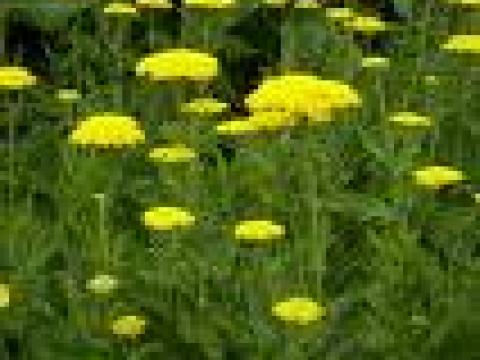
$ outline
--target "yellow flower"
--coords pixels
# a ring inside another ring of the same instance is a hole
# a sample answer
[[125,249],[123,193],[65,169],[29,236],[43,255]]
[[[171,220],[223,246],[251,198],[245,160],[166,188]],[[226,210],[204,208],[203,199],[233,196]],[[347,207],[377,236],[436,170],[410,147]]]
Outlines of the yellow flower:
[[228,134],[233,135],[244,134],[254,132],[261,130],[254,123],[247,120],[230,120],[228,121],[223,121],[216,125],[216,131],[220,134]]
[[375,17],[369,16],[359,16],[361,15],[351,18],[347,19],[343,22],[343,26],[344,26],[353,30],[362,32],[369,33],[379,32],[387,30],[386,23]]
[[397,112],[389,117],[389,122],[397,123],[403,126],[431,126],[432,122],[430,117],[420,115],[413,112]]
[[0,308],[3,307],[8,307],[10,302],[10,288],[8,284],[0,284]]
[[235,0],[185,0],[184,2],[186,6],[194,7],[215,8],[223,8],[230,7],[234,5],[235,5]]
[[189,161],[196,157],[196,152],[192,149],[182,144],[178,144],[173,146],[167,147],[160,147],[152,149],[149,154],[149,158],[156,161],[165,162],[182,162]]
[[443,186],[453,184],[465,180],[464,174],[460,171],[448,166],[427,166],[413,172],[413,174],[416,184],[437,189]]
[[426,75],[424,78],[425,83],[428,85],[439,85],[439,79],[434,75]]
[[307,9],[310,8],[321,8],[321,5],[319,1],[317,0],[297,0],[295,4],[295,8]]
[[112,330],[115,335],[124,336],[133,338],[144,333],[145,325],[146,327],[146,322],[145,318],[141,316],[131,315],[126,315],[118,317],[113,323],[112,326]]
[[92,145],[102,147],[129,145],[133,145],[145,141],[145,136],[143,130],[142,131],[133,117],[110,113],[91,115],[85,120],[80,122],[79,126],[72,133],[69,139],[71,143],[81,145]]
[[35,85],[37,81],[36,77],[32,75],[28,69],[22,67],[12,66],[5,66],[0,68],[0,88],[5,87],[5,88],[16,89],[22,88],[22,87]]
[[284,321],[295,323],[301,325],[306,325],[324,316],[326,312],[325,308],[321,306],[311,298],[304,298],[294,297],[281,302],[276,303],[272,308],[273,315]]
[[338,19],[340,20],[353,19],[356,13],[352,8],[346,8],[343,7],[339,8],[327,8],[326,11],[326,17],[332,19],[336,20]]
[[218,113],[222,112],[228,108],[230,104],[226,103],[220,102],[216,99],[212,98],[198,98],[188,103],[181,104],[181,111],[189,113]]
[[263,0],[263,3],[267,5],[282,6],[286,5],[289,0]]
[[125,2],[113,2],[109,4],[104,8],[104,13],[109,14],[135,14],[137,9],[130,4]]
[[148,74],[152,80],[172,80],[185,78],[192,80],[209,80],[218,75],[218,60],[214,57],[208,54],[189,49],[178,48],[180,49],[168,49],[162,52],[152,54],[144,58],[136,64],[136,72],[138,76],[143,76]]
[[118,280],[114,277],[110,275],[106,274],[98,274],[93,278],[88,281],[86,286],[88,290],[96,294],[102,295],[107,294],[111,292],[116,288],[118,284]]
[[445,50],[450,51],[462,53],[480,53],[480,35],[451,35],[446,43],[442,44],[440,47]]
[[153,8],[162,9],[169,9],[173,7],[173,6],[170,0],[136,0],[136,5],[139,7]]
[[292,126],[297,123],[298,117],[294,114],[288,112],[278,111],[266,112],[258,111],[249,116],[242,119],[232,120],[220,122],[216,127],[217,132],[221,134],[228,134],[232,135],[239,134],[245,134],[251,132],[258,132],[266,130],[275,130],[279,128]]
[[66,101],[72,101],[80,99],[81,96],[76,89],[61,89],[57,91],[57,97],[59,100]]
[[255,91],[248,95],[245,101],[250,110],[259,112],[270,111],[281,111],[291,113],[297,113],[314,117],[319,115],[323,116],[332,109],[353,106],[358,106],[362,103],[358,92],[348,85],[336,80],[325,80],[313,75],[299,74],[289,74],[291,75],[273,76],[264,80]]
[[466,6],[480,6],[480,0],[447,0],[448,3],[453,5]]
[[242,240],[251,241],[255,243],[269,243],[273,239],[277,239],[283,237],[285,233],[285,229],[283,225],[277,224],[269,220],[246,220],[240,222],[236,224],[234,232],[236,240]]
[[188,211],[184,209],[177,207],[153,207],[144,213],[143,221],[146,226],[151,228],[155,230],[170,230],[176,227],[187,227],[192,226],[195,222],[195,217]]
[[480,193],[477,193],[473,195],[475,202],[480,204]]
[[381,57],[364,57],[362,60],[362,67],[367,68],[384,68],[389,67],[389,58]]

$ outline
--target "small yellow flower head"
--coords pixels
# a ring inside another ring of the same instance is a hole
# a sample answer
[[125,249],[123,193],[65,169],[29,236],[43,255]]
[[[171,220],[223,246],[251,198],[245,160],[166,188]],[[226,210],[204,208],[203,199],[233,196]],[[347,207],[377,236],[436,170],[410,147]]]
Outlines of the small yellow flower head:
[[173,6],[170,0],[136,0],[136,3],[137,7],[141,8],[141,7],[157,9],[171,9]]
[[442,44],[440,47],[444,50],[460,53],[480,53],[480,35],[451,35],[446,43]]
[[17,89],[24,88],[22,87],[35,85],[37,81],[37,78],[31,74],[29,70],[25,68],[14,66],[5,66],[0,68],[0,88]]
[[343,108],[351,106],[358,106],[362,103],[358,92],[348,85],[339,81],[322,79],[313,75],[297,74],[273,76],[264,80],[255,91],[248,95],[245,102],[251,111],[262,112],[267,111],[274,111],[302,114],[314,117],[319,115],[323,116],[327,112],[336,108]]
[[403,126],[413,127],[420,126],[432,126],[432,121],[430,117],[420,115],[416,113],[412,112],[398,112],[393,114],[389,117],[389,121]]
[[387,26],[386,23],[375,17],[367,16],[355,16],[352,18],[347,19],[343,22],[343,26],[344,26],[353,30],[362,32],[366,33],[370,33],[381,32],[387,30]]
[[330,19],[337,20],[342,20],[353,19],[356,13],[352,8],[346,8],[342,7],[340,8],[327,8],[326,11],[326,17]]
[[69,139],[71,143],[79,145],[89,145],[101,147],[119,147],[125,145],[134,145],[145,142],[145,135],[134,118],[128,116],[111,113],[106,113],[102,114],[98,114],[87,117],[84,121],[81,121],[79,125],[72,133]]
[[438,85],[440,84],[438,77],[437,77],[434,75],[426,75],[424,78],[425,83],[428,85],[433,85],[431,86]]
[[443,186],[457,183],[465,180],[464,174],[460,171],[448,166],[427,166],[413,172],[413,174],[415,181],[418,185],[429,187],[437,189]]
[[306,325],[324,316],[326,312],[324,307],[320,306],[317,302],[309,298],[302,298],[294,297],[284,301],[276,303],[272,308],[273,315],[284,321],[294,323],[301,325]]
[[8,284],[0,284],[0,308],[4,307],[8,307],[10,302],[10,288]]
[[251,133],[260,131],[259,127],[254,123],[247,120],[231,120],[227,121],[223,121],[216,125],[216,129],[217,133],[224,135],[239,135]]
[[225,111],[229,107],[228,103],[219,102],[217,99],[211,98],[198,98],[188,103],[181,104],[181,111],[188,113],[198,113],[202,114],[219,113]]
[[283,225],[277,224],[269,220],[246,220],[240,222],[236,224],[234,232],[235,232],[235,238],[238,240],[242,240],[251,241],[255,243],[269,243],[271,240],[281,238],[285,235],[285,228]]
[[389,58],[381,57],[364,57],[362,60],[362,67],[365,68],[388,68],[389,66]]
[[60,89],[59,91],[58,89],[56,96],[59,100],[64,101],[73,101],[78,100],[82,97],[81,96],[76,89]]
[[139,335],[143,334],[145,330],[146,322],[145,318],[141,316],[131,315],[125,315],[119,317],[113,321],[112,326],[112,332],[116,335],[133,338],[137,337]]
[[285,6],[289,0],[263,0],[263,4],[277,6]]
[[235,0],[185,0],[184,2],[186,6],[190,7],[209,8],[225,8],[234,6],[236,2]]
[[448,3],[453,5],[464,6],[472,7],[476,6],[480,6],[480,0],[447,0]]
[[295,8],[307,9],[314,8],[321,8],[321,5],[319,1],[317,0],[297,0],[295,4]]
[[192,149],[182,144],[178,144],[173,146],[167,147],[160,147],[152,149],[149,154],[149,158],[155,161],[171,163],[174,162],[188,162],[196,157],[196,152]]
[[137,63],[136,70],[136,74],[139,76],[149,75],[152,80],[172,80],[185,79],[202,81],[203,80],[210,80],[218,74],[218,59],[206,53],[199,52],[195,50],[179,48],[180,49],[168,49],[162,52],[150,54]]
[[154,230],[171,230],[177,227],[188,227],[192,226],[195,222],[195,216],[188,211],[184,209],[177,207],[153,207],[144,213],[143,219],[145,226],[153,229]]
[[474,197],[475,202],[480,204],[480,193],[475,193],[473,197]]
[[104,8],[104,13],[107,14],[135,14],[137,9],[130,4],[125,2],[113,2],[109,4]]
[[118,280],[114,277],[110,275],[106,274],[98,274],[93,278],[88,281],[86,286],[88,290],[95,294],[100,295],[105,295],[111,293],[118,285]]

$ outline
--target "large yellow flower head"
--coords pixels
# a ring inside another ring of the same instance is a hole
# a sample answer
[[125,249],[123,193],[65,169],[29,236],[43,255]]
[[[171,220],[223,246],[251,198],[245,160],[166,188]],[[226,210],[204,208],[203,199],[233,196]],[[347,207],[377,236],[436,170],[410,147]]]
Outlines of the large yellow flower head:
[[145,142],[145,134],[133,117],[112,113],[104,113],[102,114],[96,114],[88,117],[84,120],[80,122],[79,126],[72,132],[69,139],[71,143],[79,145],[90,145],[98,147],[120,147],[126,145],[134,145]]
[[144,333],[146,322],[145,318],[141,316],[133,315],[126,315],[118,317],[114,322],[113,320],[112,327],[113,334],[125,337],[134,338]]
[[306,325],[324,316],[326,312],[324,307],[321,306],[316,302],[313,299],[307,298],[294,297],[277,303],[272,308],[273,315],[284,321],[294,323],[301,325]]
[[159,52],[151,54],[139,61],[136,66],[136,74],[139,76],[148,76],[153,80],[172,80],[185,79],[202,81],[203,80],[210,80],[217,76],[219,67],[217,58],[211,55],[191,49],[179,48],[177,49],[169,49]]
[[192,226],[195,222],[195,216],[191,214],[188,210],[177,207],[153,207],[144,213],[143,217],[143,221],[146,227],[148,227],[154,230],[171,230],[178,227],[188,227]]
[[27,69],[22,67],[14,66],[4,66],[0,68],[0,88],[17,89],[23,88],[23,87],[35,85],[38,79]]
[[348,85],[336,80],[325,80],[313,75],[297,74],[277,76],[270,77],[263,81],[253,93],[249,94],[245,101],[250,110],[255,111],[283,111],[291,113],[298,113],[313,116],[323,116],[331,110],[335,108],[342,108],[352,106],[358,106],[362,103],[358,92]]
[[241,221],[236,224],[234,232],[235,232],[235,238],[244,242],[256,244],[269,244],[273,240],[281,238],[285,235],[285,227],[270,220],[244,220],[246,221]]
[[480,35],[451,35],[447,41],[447,42],[441,45],[441,49],[454,52],[461,53],[480,53]]
[[234,6],[237,2],[234,0],[184,0],[184,4],[187,6],[191,7],[206,8],[225,8]]
[[454,184],[465,180],[465,175],[460,171],[449,166],[427,166],[413,172],[415,182],[419,185],[437,189],[443,186],[448,185]]

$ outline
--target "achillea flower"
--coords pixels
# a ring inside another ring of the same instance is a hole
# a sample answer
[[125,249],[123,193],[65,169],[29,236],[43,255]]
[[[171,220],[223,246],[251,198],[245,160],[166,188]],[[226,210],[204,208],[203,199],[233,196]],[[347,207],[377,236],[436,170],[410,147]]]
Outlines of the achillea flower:
[[233,0],[184,0],[184,4],[189,7],[210,8],[222,8],[231,7],[235,5],[237,1]]
[[136,0],[136,6],[140,8],[145,7],[145,8],[162,9],[171,9],[173,6],[171,2],[171,0]]
[[480,204],[480,193],[476,193],[473,195],[475,202]]
[[404,126],[412,127],[413,126],[432,126],[432,121],[430,117],[420,115],[416,113],[412,112],[398,112],[393,114],[389,117],[389,121]]
[[343,7],[339,8],[327,8],[326,11],[326,17],[330,19],[337,20],[342,20],[351,19],[355,16],[356,12],[351,8],[346,8]]
[[349,28],[353,30],[362,32],[367,33],[372,33],[386,31],[387,29],[387,24],[381,20],[376,17],[368,16],[362,16],[354,16],[351,18],[346,19],[343,23],[343,26]]
[[321,5],[319,1],[317,0],[297,0],[295,4],[295,8],[307,9],[312,8],[321,8]]
[[448,3],[453,5],[464,6],[469,7],[480,6],[480,0],[447,0]]
[[192,149],[182,144],[178,144],[168,147],[160,147],[152,149],[149,154],[149,158],[155,161],[170,163],[177,162],[187,162],[193,159],[197,156],[196,152]]
[[439,47],[444,50],[460,53],[480,53],[480,35],[451,35],[446,43],[443,44]]
[[263,3],[267,5],[281,6],[285,6],[289,0],[263,0]]
[[197,113],[202,114],[219,113],[225,111],[229,107],[229,103],[220,102],[216,99],[212,98],[198,98],[188,103],[183,103],[181,106],[181,111],[188,113]]
[[86,287],[90,291],[98,295],[105,295],[110,293],[116,288],[118,284],[118,280],[114,277],[110,275],[106,274],[98,274],[93,278],[88,281]]
[[135,14],[136,12],[136,8],[131,5],[130,3],[122,2],[113,2],[109,4],[104,8],[104,13],[109,14]]
[[168,49],[161,52],[150,54],[137,63],[136,70],[136,75],[141,76],[147,75],[153,80],[173,80],[182,79],[199,80],[199,81],[213,79],[218,73],[218,60],[211,55],[190,49],[178,48],[180,49]]
[[443,186],[457,183],[465,180],[465,175],[460,171],[448,166],[427,166],[413,172],[415,182],[419,185],[437,189]]
[[30,72],[27,68],[20,67],[16,66],[4,66],[0,68],[0,88],[17,89],[24,88],[22,87],[35,85],[37,82],[37,78],[33,75]]
[[245,120],[230,120],[228,121],[223,121],[216,125],[216,131],[220,134],[238,135],[251,133],[252,132],[257,132],[261,129],[252,122]]
[[8,307],[10,302],[10,288],[8,284],[0,284],[0,308],[4,307]]
[[73,101],[77,100],[81,98],[81,96],[77,90],[75,89],[60,89],[59,91],[58,89],[56,96],[59,100],[64,101]]
[[311,298],[304,298],[294,297],[281,302],[276,303],[272,308],[273,315],[286,322],[295,323],[301,325],[306,325],[324,316],[326,312],[325,308],[321,306]]
[[282,238],[285,234],[285,228],[283,225],[277,224],[272,221],[268,220],[246,220],[237,223],[234,230],[235,235],[235,239],[250,242],[256,244],[267,244],[271,242],[271,240]]
[[184,209],[177,207],[153,207],[144,213],[143,219],[144,225],[155,230],[171,230],[177,227],[188,227],[192,226],[195,222],[195,216],[188,211]]
[[134,338],[144,333],[146,322],[145,318],[141,316],[133,315],[125,315],[119,317],[113,321],[112,326],[112,330],[115,335],[123,336],[127,337]]
[[425,83],[432,86],[439,85],[439,78],[434,75],[426,75],[424,78]]
[[299,74],[289,74],[291,75],[276,76],[270,77],[263,81],[253,93],[249,94],[245,101],[250,110],[256,112],[261,112],[276,111],[307,115],[312,117],[321,116],[335,108],[343,108],[351,106],[358,106],[362,103],[358,92],[351,87],[339,81],[322,79],[313,75]]
[[145,135],[133,117],[111,113],[105,113],[103,114],[98,114],[87,117],[84,121],[81,121],[78,127],[72,133],[69,139],[71,143],[79,145],[91,145],[101,147],[114,147],[126,145],[134,145],[145,142]]
[[362,60],[362,67],[365,68],[388,68],[389,66],[389,58],[381,57],[364,57]]
[[298,116],[289,112],[279,111],[266,112],[258,111],[260,112],[255,112],[251,115],[242,119],[232,120],[220,122],[216,127],[217,132],[221,134],[239,135],[254,132],[260,132],[266,130],[274,130],[295,125],[298,121]]

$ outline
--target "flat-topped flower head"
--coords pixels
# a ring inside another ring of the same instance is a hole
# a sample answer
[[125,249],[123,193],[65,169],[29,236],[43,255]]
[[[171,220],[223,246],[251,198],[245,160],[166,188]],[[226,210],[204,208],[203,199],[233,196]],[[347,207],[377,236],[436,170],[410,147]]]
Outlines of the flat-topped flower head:
[[227,8],[236,5],[236,0],[184,0],[184,2],[185,6],[189,7],[202,8]]
[[133,338],[143,334],[145,330],[146,322],[145,318],[143,316],[133,315],[125,315],[119,317],[113,321],[112,326],[112,332],[116,335],[124,337]]
[[260,132],[294,126],[298,121],[298,117],[294,114],[282,111],[262,112],[253,112],[250,116],[233,120],[223,121],[216,125],[216,129],[219,134],[234,135],[238,135],[256,132]]
[[2,66],[0,69],[0,91],[2,88],[11,89],[20,89],[28,86],[32,86],[37,83],[37,79],[27,68],[16,66]]
[[9,306],[10,302],[10,286],[7,284],[0,284],[0,308],[7,307]]
[[343,20],[352,19],[356,14],[356,12],[351,8],[343,7],[339,7],[341,8],[327,8],[326,11],[326,17],[330,19],[337,20]]
[[366,57],[362,58],[362,60],[361,64],[363,68],[388,68],[390,63],[389,58],[383,57],[376,57],[372,56],[370,57]]
[[235,238],[244,242],[255,244],[268,244],[273,240],[282,238],[285,234],[285,227],[270,220],[245,220],[237,223],[234,230]]
[[214,98],[210,98],[206,97],[207,98],[197,98],[187,103],[181,104],[180,111],[187,113],[209,114],[216,113],[220,113],[224,111],[229,107],[228,103],[221,102]]
[[462,53],[480,53],[480,35],[451,35],[445,43],[441,44],[440,48],[447,51],[451,52]]
[[171,230],[175,228],[185,227],[189,227],[195,224],[195,216],[185,209],[178,207],[152,207],[144,213],[143,217],[143,221],[146,227],[150,228],[154,230]]
[[462,181],[466,179],[466,178],[462,171],[456,169],[450,166],[426,166],[413,172],[413,176],[415,181],[418,185],[427,187],[435,189],[441,188],[442,186],[454,184]]
[[333,109],[361,105],[361,100],[357,91],[350,86],[337,80],[325,80],[313,75],[296,73],[269,77],[262,81],[257,89],[247,96],[245,102],[251,111],[265,112],[272,111],[282,111],[290,113],[297,113],[312,116],[321,116]]
[[324,316],[326,312],[325,308],[312,299],[311,298],[293,297],[284,301],[278,302],[272,307],[272,314],[276,317],[286,322],[301,325],[307,325],[315,321]]
[[69,102],[78,100],[81,98],[81,94],[75,89],[59,89],[56,94],[57,99],[65,102]]
[[112,2],[105,6],[103,10],[105,14],[135,14],[137,10],[130,3],[124,2]]
[[447,3],[452,5],[470,7],[480,7],[480,0],[446,0]]
[[413,112],[398,112],[389,116],[388,120],[393,123],[403,126],[409,127],[428,126],[432,126],[432,120],[430,117],[421,115]]
[[190,148],[183,144],[177,144],[167,147],[157,147],[152,149],[149,154],[149,158],[154,161],[159,162],[173,163],[178,162],[186,162],[190,161],[198,156],[197,155],[194,149]]
[[80,122],[76,129],[70,135],[69,141],[73,144],[85,146],[106,147],[118,147],[137,144],[145,142],[145,134],[137,122],[133,117],[114,113],[103,113],[89,116],[84,120]]
[[354,16],[343,21],[343,26],[352,30],[361,32],[365,33],[369,33],[382,32],[388,30],[387,24],[378,18],[371,16],[365,16],[357,15],[359,16]]
[[282,7],[280,6],[285,6],[288,2],[290,0],[263,0],[262,3],[266,5],[277,6]]
[[321,8],[321,3],[317,0],[297,0],[295,3],[294,7],[300,9],[314,9]]
[[107,274],[97,274],[95,277],[87,281],[86,288],[91,292],[98,295],[105,295],[111,293],[118,285],[118,280],[114,276]]
[[171,0],[136,0],[136,3],[135,3],[138,8],[142,8],[161,9],[169,9],[173,8],[173,4],[172,4]]
[[163,51],[151,54],[139,61],[136,66],[136,74],[139,76],[147,76],[152,80],[174,80],[185,79],[197,81],[201,81],[210,80],[217,76],[219,67],[217,58],[209,54],[190,49],[182,48],[168,49]]

